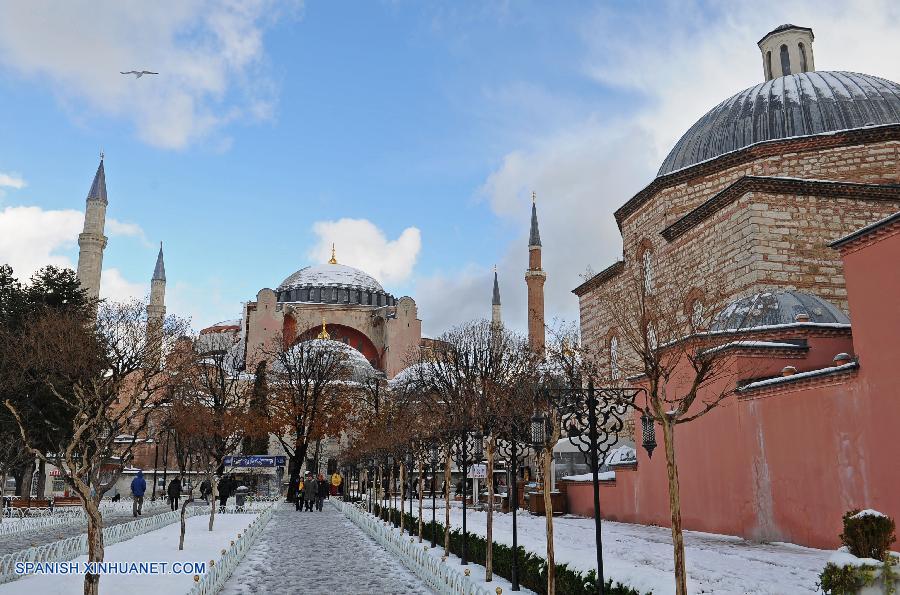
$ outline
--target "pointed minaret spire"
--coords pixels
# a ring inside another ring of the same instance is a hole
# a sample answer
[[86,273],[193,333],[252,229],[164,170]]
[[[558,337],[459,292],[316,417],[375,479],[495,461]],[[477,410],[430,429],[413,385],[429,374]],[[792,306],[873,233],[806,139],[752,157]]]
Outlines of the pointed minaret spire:
[[532,205],[531,224],[529,242],[529,266],[525,274],[528,293],[527,297],[528,309],[527,315],[529,344],[533,352],[540,355],[544,354],[545,339],[544,284],[546,280],[546,273],[542,268],[542,247],[540,238],[536,208],[536,195],[532,191]]
[[501,307],[500,294],[497,269],[495,264],[494,269],[493,291],[492,300],[492,325],[496,326],[500,326],[501,322]]
[[334,243],[332,244],[331,259],[327,262],[330,264],[338,264],[336,257],[335,245]]
[[163,244],[164,243],[160,242],[160,248],[157,259],[153,275],[152,280],[157,280],[166,281],[164,261],[163,250]]
[[104,234],[106,209],[108,204],[103,156],[102,152],[100,162],[87,196],[83,232],[78,236],[79,252],[77,276],[88,297],[92,299],[98,299],[99,293],[102,267],[103,253],[108,240]]

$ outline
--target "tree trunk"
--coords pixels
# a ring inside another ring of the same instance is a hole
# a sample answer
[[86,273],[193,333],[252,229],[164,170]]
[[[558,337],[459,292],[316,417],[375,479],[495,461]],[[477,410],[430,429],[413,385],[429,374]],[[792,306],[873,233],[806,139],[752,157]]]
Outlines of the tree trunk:
[[674,435],[675,428],[674,419],[667,416],[666,421],[662,424],[666,459],[670,510],[671,516],[671,528],[674,550],[674,565],[676,584],[676,595],[687,595],[684,545],[680,504],[680,491],[677,464],[675,458]]
[[452,479],[449,447],[445,455],[445,486],[444,490],[445,494],[445,520],[444,545],[445,555],[449,557],[450,553],[450,503],[450,490]]
[[408,472],[405,463],[400,465],[400,506],[401,506],[400,513],[400,530],[402,535],[404,531],[405,522],[403,511],[404,510],[407,482],[406,476]]
[[543,452],[542,479],[545,517],[546,525],[547,559],[547,595],[555,595],[555,561],[553,531],[553,515],[552,500],[550,491],[551,487],[552,459],[552,448],[548,445]]
[[27,462],[23,469],[21,479],[18,486],[17,493],[20,496],[24,498],[30,498],[34,468],[34,461]]
[[193,490],[189,494],[189,498],[183,503],[181,507],[180,522],[180,527],[179,550],[184,550],[184,543],[186,528],[186,511],[188,504],[190,504],[194,501]]
[[488,493],[488,505],[486,527],[486,536],[485,581],[488,582],[492,581],[492,541],[493,519],[494,484],[493,480],[495,439],[492,433],[488,438],[487,451],[487,469],[486,469]]
[[216,510],[218,506],[218,482],[214,474],[210,474],[211,500],[211,509],[208,527],[208,531],[212,532],[213,528]]
[[37,498],[41,499],[45,498],[46,478],[46,470],[45,461],[41,458],[38,463],[37,494]]
[[423,529],[423,502],[424,480],[423,472],[424,470],[424,463],[420,459],[418,467],[418,482],[419,486],[418,493],[418,538],[419,543],[422,543]]
[[5,503],[4,497],[5,495],[5,489],[7,478],[7,472],[5,469],[0,477],[0,523],[4,522],[3,521],[5,511],[4,507]]
[[[103,528],[103,522],[98,503],[89,497],[84,502],[84,507],[87,514],[87,528],[88,562],[102,562],[104,559]],[[86,573],[84,577],[84,595],[99,595],[99,588],[100,574]]]

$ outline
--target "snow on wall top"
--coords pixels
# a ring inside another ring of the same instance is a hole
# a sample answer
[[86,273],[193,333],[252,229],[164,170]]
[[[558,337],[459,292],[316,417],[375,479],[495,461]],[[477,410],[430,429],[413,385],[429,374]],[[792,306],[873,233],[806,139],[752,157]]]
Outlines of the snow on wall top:
[[701,117],[680,139],[662,163],[656,177],[662,176],[760,142],[813,135],[865,127],[900,123],[900,85],[888,80],[864,74],[838,71],[815,71],[793,74],[773,79],[746,89],[725,100]]
[[360,287],[367,290],[376,291],[384,291],[380,283],[371,276],[356,268],[340,264],[323,264],[304,267],[288,277],[278,286],[277,291],[281,291],[304,286],[321,286],[332,287],[336,286],[347,287]]

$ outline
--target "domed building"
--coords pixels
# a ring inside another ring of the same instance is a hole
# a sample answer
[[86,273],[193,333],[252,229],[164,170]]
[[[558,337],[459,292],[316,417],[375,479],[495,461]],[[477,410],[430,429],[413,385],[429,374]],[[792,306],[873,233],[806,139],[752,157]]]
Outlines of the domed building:
[[324,264],[307,266],[289,275],[275,289],[265,288],[259,291],[255,300],[246,303],[240,320],[222,322],[205,329],[200,334],[233,333],[235,340],[244,342],[247,369],[252,369],[262,357],[262,350],[276,341],[283,341],[286,345],[317,338],[324,331],[330,339],[343,342],[357,351],[376,369],[385,373],[389,379],[404,368],[409,357],[418,350],[421,340],[421,321],[417,317],[416,302],[410,297],[398,298],[387,292],[374,277],[356,268],[338,263],[333,250],[331,261]]
[[654,180],[614,212],[623,240],[623,257],[573,290],[579,298],[582,335],[591,344],[608,347],[617,343],[613,324],[599,306],[606,292],[621,288],[636,266],[659,288],[673,282],[692,289],[696,307],[721,307],[721,303],[704,303],[704,288],[711,277],[723,281],[721,291],[734,299],[766,291],[795,290],[823,298],[845,313],[849,310],[841,256],[827,243],[895,212],[900,206],[900,84],[869,74],[815,70],[812,29],[786,24],[773,29],[758,42],[763,62],[764,81],[739,92],[712,108],[689,128],[664,159]]

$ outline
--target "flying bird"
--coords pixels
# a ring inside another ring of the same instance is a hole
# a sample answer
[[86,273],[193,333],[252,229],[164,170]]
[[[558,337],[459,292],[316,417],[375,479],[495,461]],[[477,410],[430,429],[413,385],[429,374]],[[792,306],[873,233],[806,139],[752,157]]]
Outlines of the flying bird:
[[133,71],[121,72],[119,73],[125,75],[134,74],[136,78],[141,78],[144,74],[154,75],[158,75],[158,73],[144,70],[139,71],[131,70]]

